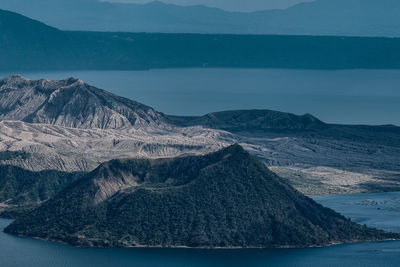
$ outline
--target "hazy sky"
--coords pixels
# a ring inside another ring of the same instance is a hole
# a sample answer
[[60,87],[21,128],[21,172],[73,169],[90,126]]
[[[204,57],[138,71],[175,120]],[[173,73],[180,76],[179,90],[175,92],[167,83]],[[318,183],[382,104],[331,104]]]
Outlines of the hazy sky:
[[[180,5],[193,5],[200,4],[232,11],[251,11],[267,9],[286,8],[295,4],[302,2],[310,2],[314,0],[162,0],[162,2],[175,4]],[[137,3],[146,3],[154,1],[152,0],[104,0],[102,1],[114,2]]]

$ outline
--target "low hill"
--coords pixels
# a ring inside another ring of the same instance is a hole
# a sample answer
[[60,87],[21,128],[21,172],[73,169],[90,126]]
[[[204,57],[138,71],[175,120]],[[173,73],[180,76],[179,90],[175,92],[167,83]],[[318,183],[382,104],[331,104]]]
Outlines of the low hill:
[[400,238],[399,234],[388,233],[358,225],[329,209],[325,208],[299,193],[280,179],[255,158],[251,156],[237,144],[220,151],[203,156],[152,160],[145,159],[123,160],[114,160],[103,164],[95,170],[75,182],[52,199],[30,213],[22,216],[4,230],[8,233],[66,242],[73,245],[92,247],[171,246],[202,247],[300,247],[321,246],[345,242],[372,241]]
[[394,147],[400,147],[400,127],[393,125],[382,125],[378,126],[362,125],[347,125],[331,124],[323,122],[317,118],[310,114],[298,115],[284,112],[268,110],[233,110],[209,113],[203,116],[178,116],[166,115],[167,122],[174,125],[182,127],[200,126],[215,129],[223,130],[243,135],[258,135],[262,134],[264,137],[271,136],[279,137],[279,135],[285,136],[310,137],[329,138],[339,140],[346,140],[358,142],[363,142],[371,144],[377,144]]
[[227,130],[231,132],[248,131],[256,132],[275,131],[293,131],[320,130],[326,128],[327,125],[310,114],[300,115],[302,116],[277,111],[265,110],[236,110],[234,111],[227,111],[211,113],[203,116],[197,117],[168,116],[169,122],[173,124],[185,127],[199,125],[210,128]]

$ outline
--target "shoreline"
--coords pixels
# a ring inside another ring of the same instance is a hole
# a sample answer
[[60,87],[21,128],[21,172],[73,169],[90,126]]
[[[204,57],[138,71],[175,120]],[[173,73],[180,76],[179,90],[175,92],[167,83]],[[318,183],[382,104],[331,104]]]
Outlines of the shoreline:
[[312,249],[332,247],[342,245],[352,244],[371,243],[393,242],[395,241],[400,242],[400,239],[396,239],[392,238],[380,240],[357,240],[338,242],[332,242],[325,244],[320,245],[304,246],[281,246],[259,247],[210,247],[204,246],[200,247],[178,246],[163,246],[159,245],[151,246],[146,245],[124,246],[86,246],[82,246],[74,245],[70,243],[56,239],[36,237],[22,235],[18,235],[10,233],[4,231],[7,226],[0,230],[5,234],[17,237],[37,240],[55,243],[61,244],[72,247],[76,248],[89,249],[93,248],[102,249],[138,249],[142,248],[147,249],[174,249],[197,250],[252,250],[275,249],[279,250],[300,249]]

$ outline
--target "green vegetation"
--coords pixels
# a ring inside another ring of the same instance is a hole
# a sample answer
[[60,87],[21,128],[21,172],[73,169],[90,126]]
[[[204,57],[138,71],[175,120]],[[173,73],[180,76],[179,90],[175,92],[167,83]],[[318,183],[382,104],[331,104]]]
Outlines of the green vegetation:
[[201,247],[302,247],[326,245],[338,242],[346,242],[400,238],[399,234],[388,233],[358,225],[329,209],[323,207],[294,189],[269,170],[259,161],[236,144],[218,152],[203,156],[194,156],[160,160],[115,160],[101,165],[97,169],[78,180],[34,211],[19,218],[4,230],[9,233],[61,241],[80,246],[120,247],[129,246],[178,246]]
[[10,151],[6,150],[8,151],[0,151],[0,161],[3,161],[15,159],[20,159],[24,160],[29,158],[30,156],[30,154],[26,152],[22,151]]
[[49,170],[47,171],[34,172],[19,167],[3,165],[0,165],[0,204],[0,215],[3,217],[13,217],[30,210],[53,196],[64,188],[70,183],[76,180],[82,174],[76,173],[69,173]]

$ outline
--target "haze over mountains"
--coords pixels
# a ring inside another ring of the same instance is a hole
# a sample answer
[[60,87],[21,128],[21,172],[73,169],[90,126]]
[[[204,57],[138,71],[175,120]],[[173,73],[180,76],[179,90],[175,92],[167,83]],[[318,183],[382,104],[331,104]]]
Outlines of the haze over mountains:
[[[239,0],[162,0],[161,2],[183,6],[204,5],[209,7],[213,7],[218,8],[229,11],[246,12],[256,11],[270,9],[281,9],[289,7],[302,2],[309,2],[314,0],[249,0],[245,1]],[[146,3],[152,2],[152,0],[101,0],[104,2],[129,3],[145,4]]]
[[400,2],[395,0],[318,0],[307,3],[301,3],[285,10],[269,10],[247,13],[233,12],[202,6],[195,6],[185,7],[155,2],[144,4],[127,4],[102,2],[95,0],[37,0],[33,6],[30,0],[1,0],[0,8],[14,11],[39,20],[56,27],[67,30],[102,31],[187,33],[225,33],[250,34],[329,35],[362,36],[400,36],[400,30],[398,17],[400,17]]
[[400,38],[321,37],[309,36],[247,35],[173,34],[120,33],[76,32],[61,31],[47,25],[12,12],[0,10],[0,70],[14,71],[27,70],[79,70],[83,69],[108,70],[132,70],[158,68],[193,68],[197,67],[220,68],[283,68],[306,69],[352,69],[357,68],[372,69],[400,69]]

